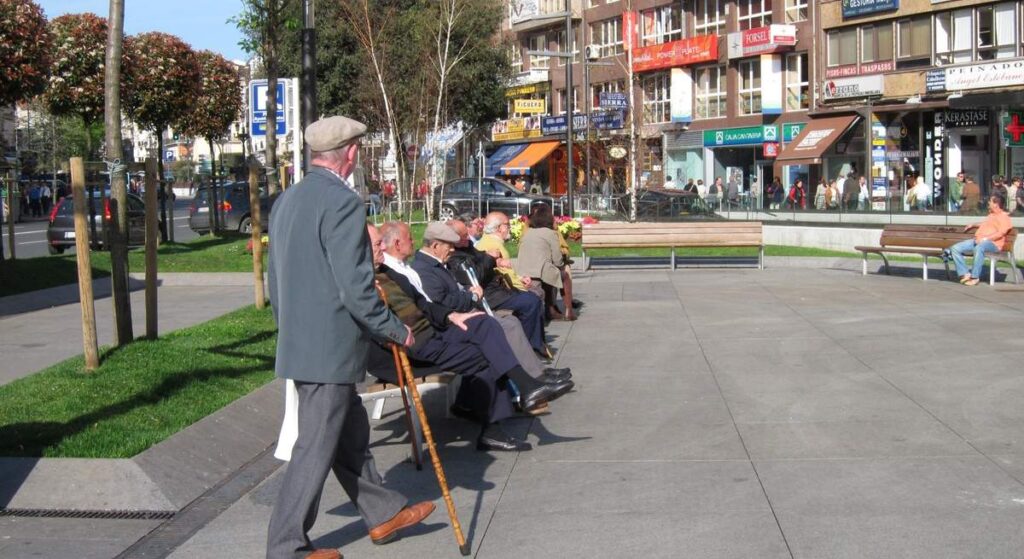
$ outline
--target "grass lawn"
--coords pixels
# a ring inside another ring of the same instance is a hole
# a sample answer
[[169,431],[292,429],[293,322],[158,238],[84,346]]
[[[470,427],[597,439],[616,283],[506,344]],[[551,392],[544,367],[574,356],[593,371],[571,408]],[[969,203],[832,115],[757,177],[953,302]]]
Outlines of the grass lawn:
[[[164,243],[158,249],[158,267],[160,272],[250,272],[252,268],[252,256],[244,250],[249,237],[235,234],[226,234],[215,238],[205,236],[183,243]],[[75,254],[66,254],[8,261],[4,262],[4,267],[0,277],[0,297],[62,285],[77,283],[77,262]],[[111,263],[109,252],[92,251],[91,255],[94,278],[110,276]],[[129,272],[140,273],[145,271],[143,248],[134,248],[129,251]]]
[[83,373],[83,360],[79,355],[38,373],[0,387],[0,455],[19,456],[125,458],[133,456],[272,380],[276,331],[269,308],[261,311],[248,307],[199,325],[173,332],[155,341],[137,341],[119,350],[105,349],[99,369],[92,374]]

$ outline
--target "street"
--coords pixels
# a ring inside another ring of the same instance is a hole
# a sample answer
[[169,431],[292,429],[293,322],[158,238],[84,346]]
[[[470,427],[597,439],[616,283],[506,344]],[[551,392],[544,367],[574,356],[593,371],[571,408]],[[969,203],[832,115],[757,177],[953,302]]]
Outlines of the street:
[[[37,257],[49,255],[46,242],[46,232],[48,223],[46,219],[18,222],[15,227],[16,257],[20,259]],[[175,242],[184,242],[195,238],[199,236],[188,227],[188,209],[192,199],[177,198],[174,205]],[[5,256],[10,257],[6,222],[3,226],[2,236]]]

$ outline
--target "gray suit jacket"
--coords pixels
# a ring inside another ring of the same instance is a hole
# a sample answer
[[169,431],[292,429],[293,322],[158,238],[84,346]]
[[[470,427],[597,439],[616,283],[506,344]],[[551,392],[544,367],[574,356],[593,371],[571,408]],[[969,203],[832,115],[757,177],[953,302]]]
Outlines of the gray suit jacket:
[[361,198],[328,170],[314,167],[303,180],[285,191],[273,206],[269,223],[269,293],[278,327],[276,370],[278,376],[308,382],[343,384],[361,382],[365,376],[367,354],[371,336],[400,343],[405,342],[406,330],[402,322],[387,309],[375,292],[372,254],[366,231],[366,214]]

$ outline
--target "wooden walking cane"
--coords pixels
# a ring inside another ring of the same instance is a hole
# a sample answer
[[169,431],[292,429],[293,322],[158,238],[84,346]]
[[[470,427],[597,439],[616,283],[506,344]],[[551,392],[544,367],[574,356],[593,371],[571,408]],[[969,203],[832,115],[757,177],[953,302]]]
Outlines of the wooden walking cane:
[[[402,397],[405,416],[411,444],[412,447],[413,461],[418,471],[422,471],[422,454],[419,444],[417,433],[413,425],[410,406],[406,388],[407,384],[403,374],[400,360],[397,352],[392,347],[392,352],[398,386]],[[377,286],[378,290],[386,305],[386,298],[378,283]]]
[[[416,386],[406,351],[397,344],[391,343],[391,348],[396,364],[396,372],[400,379],[404,375],[404,379],[411,392],[414,406],[421,424],[426,444],[430,454],[434,469],[446,506],[447,510],[461,555],[469,557],[471,550],[470,544],[466,540],[461,528],[443,469],[436,448],[430,427],[428,423],[419,392]],[[387,295],[378,282],[376,288],[384,304],[388,304]]]

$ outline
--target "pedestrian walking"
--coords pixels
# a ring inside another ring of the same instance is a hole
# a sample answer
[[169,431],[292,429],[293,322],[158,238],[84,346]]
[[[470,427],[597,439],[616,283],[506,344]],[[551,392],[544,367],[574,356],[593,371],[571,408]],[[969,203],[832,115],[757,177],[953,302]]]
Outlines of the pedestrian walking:
[[314,554],[319,559],[340,559],[338,550],[315,550],[307,534],[316,519],[320,497],[327,476],[332,470],[361,516],[374,543],[386,543],[396,537],[399,530],[417,524],[435,509],[429,501],[406,507],[407,498],[383,485],[369,449],[369,421],[355,388],[365,377],[367,355],[373,338],[410,346],[414,340],[411,330],[385,306],[375,291],[372,251],[369,244],[362,198],[344,178],[355,169],[361,137],[366,133],[366,125],[345,117],[335,116],[316,121],[305,129],[305,138],[312,151],[311,169],[302,180],[279,196],[270,217],[269,293],[278,327],[276,374],[292,383],[298,404],[293,423],[283,425],[277,456],[290,457],[268,528],[267,559],[300,559]]

